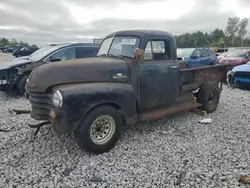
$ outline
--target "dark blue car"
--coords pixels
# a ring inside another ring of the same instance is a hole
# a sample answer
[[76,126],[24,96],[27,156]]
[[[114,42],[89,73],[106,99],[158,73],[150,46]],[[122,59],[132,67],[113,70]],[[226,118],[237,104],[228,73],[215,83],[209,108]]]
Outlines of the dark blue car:
[[247,63],[239,66],[235,66],[232,70],[227,73],[227,81],[229,85],[236,87],[250,89],[250,61]]
[[217,60],[217,58],[215,54],[211,49],[207,48],[187,48],[185,49],[177,49],[177,56],[178,60],[184,60],[186,63],[188,68],[198,67],[211,65],[215,65]]

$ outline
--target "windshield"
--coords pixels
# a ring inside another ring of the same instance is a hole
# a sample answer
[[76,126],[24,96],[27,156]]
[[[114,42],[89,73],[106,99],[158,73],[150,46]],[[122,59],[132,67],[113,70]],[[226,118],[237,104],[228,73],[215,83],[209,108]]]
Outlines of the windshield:
[[229,53],[227,53],[229,54],[225,56],[227,57],[243,57],[247,54],[246,53],[245,51],[233,51]]
[[194,49],[192,48],[188,48],[190,49],[177,49],[177,57],[188,57],[193,53]]
[[223,52],[225,53],[222,53],[218,56],[225,56],[230,52]]
[[117,37],[111,37],[104,40],[101,46],[97,55],[98,56],[104,55],[119,56],[131,58],[135,58],[134,51],[135,49],[139,47],[140,39],[137,37],[119,36],[115,36]]
[[58,49],[63,46],[51,46],[47,47],[41,48],[30,55],[29,59],[31,59],[33,61],[37,61],[44,57],[45,56]]

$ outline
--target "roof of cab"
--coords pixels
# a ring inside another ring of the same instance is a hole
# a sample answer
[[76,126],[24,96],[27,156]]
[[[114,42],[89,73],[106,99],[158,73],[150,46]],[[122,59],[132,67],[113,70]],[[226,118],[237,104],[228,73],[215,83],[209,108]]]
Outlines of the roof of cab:
[[116,35],[131,36],[137,36],[142,38],[146,36],[152,36],[150,37],[159,36],[157,37],[162,36],[166,36],[171,38],[175,38],[174,37],[173,35],[169,33],[164,31],[154,30],[141,30],[143,29],[139,30],[139,29],[137,30],[122,30],[115,32],[112,33],[107,36],[108,37]]

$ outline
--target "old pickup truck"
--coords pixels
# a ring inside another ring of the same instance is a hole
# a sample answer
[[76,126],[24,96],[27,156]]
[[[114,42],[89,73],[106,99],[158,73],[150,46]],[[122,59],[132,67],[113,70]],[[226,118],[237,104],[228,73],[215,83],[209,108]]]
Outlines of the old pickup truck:
[[[43,120],[52,125],[55,131],[59,133],[74,133],[76,141],[81,148],[89,152],[99,154],[109,151],[117,142],[121,134],[123,124],[132,125],[139,121],[154,120],[177,112],[184,111],[196,108],[202,108],[208,112],[212,112],[216,109],[219,102],[222,85],[222,81],[228,70],[228,65],[218,65],[195,68],[186,68],[185,63],[181,61],[177,61],[176,52],[176,44],[175,39],[172,34],[163,31],[141,30],[126,30],[113,33],[107,36],[103,41],[99,50],[97,57],[67,61],[56,63],[42,65],[33,70],[26,82],[26,98],[30,101],[32,108],[31,113],[31,117],[37,120]],[[42,125],[33,126],[31,127],[37,127]]]

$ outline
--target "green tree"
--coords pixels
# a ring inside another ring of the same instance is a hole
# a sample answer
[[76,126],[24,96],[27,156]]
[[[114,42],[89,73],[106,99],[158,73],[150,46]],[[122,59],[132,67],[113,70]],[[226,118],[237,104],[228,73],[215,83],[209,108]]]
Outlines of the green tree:
[[243,46],[244,38],[245,37],[247,33],[247,29],[245,28],[247,28],[249,19],[247,18],[243,18],[238,24],[238,35],[241,41],[241,46]]
[[233,45],[235,41],[236,33],[237,35],[239,24],[238,26],[240,19],[239,17],[232,17],[230,18],[229,18],[227,23],[226,30],[226,35],[230,38],[231,42],[231,45]]
[[0,41],[0,46],[4,46],[9,45],[9,40],[5,38],[2,38]]
[[17,45],[18,43],[16,39],[12,39],[9,43],[11,45]]
[[19,41],[19,45],[24,47],[28,47],[29,46],[27,42],[21,41]]

